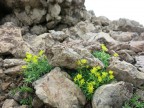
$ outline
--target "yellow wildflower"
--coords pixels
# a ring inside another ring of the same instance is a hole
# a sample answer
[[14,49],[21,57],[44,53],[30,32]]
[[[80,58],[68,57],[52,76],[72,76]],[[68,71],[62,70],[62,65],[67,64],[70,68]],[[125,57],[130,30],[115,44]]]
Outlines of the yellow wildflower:
[[38,63],[38,56],[34,55],[32,59],[33,64],[34,63]]
[[86,59],[82,59],[80,60],[82,64],[86,64],[87,62],[87,60]]
[[79,59],[77,62],[78,67],[79,66],[81,65],[81,61]]
[[82,76],[81,74],[77,74],[76,78],[79,80],[83,77]]
[[114,79],[114,76],[112,75],[109,76],[110,79]]
[[108,51],[107,47],[103,44],[101,44],[101,47],[103,51]]
[[119,56],[118,53],[114,53],[113,55],[114,57],[118,57]]
[[111,75],[113,75],[113,71],[110,70],[109,73]]
[[98,71],[97,67],[94,67],[89,71],[94,74],[97,72],[97,69]]
[[102,82],[102,77],[99,76],[98,79],[99,82]]
[[85,80],[83,79],[80,80],[80,85],[83,85],[85,82]]
[[99,77],[100,75],[99,71],[98,73],[97,71],[95,74],[96,77]]
[[88,83],[87,88],[87,89],[89,93],[93,93],[94,89],[93,85],[90,83]]
[[109,74],[107,72],[102,72],[102,78],[104,78]]
[[77,80],[77,77],[74,77],[74,82],[78,81]]
[[44,51],[42,50],[40,50],[38,56],[42,56],[44,53]]
[[97,66],[97,69],[100,70],[102,68],[99,66]]
[[22,69],[26,69],[27,67],[28,66],[24,65],[23,64]]

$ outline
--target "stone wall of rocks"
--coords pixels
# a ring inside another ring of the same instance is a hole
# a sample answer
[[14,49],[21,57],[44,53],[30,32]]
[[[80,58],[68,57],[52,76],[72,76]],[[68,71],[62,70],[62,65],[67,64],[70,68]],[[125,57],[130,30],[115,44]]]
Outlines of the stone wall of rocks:
[[[1,23],[8,21],[9,21],[13,22],[19,26],[28,26],[32,27],[32,33],[36,29],[40,29],[38,28],[45,29],[41,32],[43,33],[47,31],[47,29],[51,29],[55,28],[59,29],[68,27],[74,25],[80,21],[85,19],[87,14],[87,12],[84,5],[85,0],[2,0],[1,2],[0,0],[0,5],[3,5],[2,9],[3,7],[2,14],[5,11],[11,10],[11,14],[6,15],[2,20]],[[35,26],[36,25],[38,26]]]

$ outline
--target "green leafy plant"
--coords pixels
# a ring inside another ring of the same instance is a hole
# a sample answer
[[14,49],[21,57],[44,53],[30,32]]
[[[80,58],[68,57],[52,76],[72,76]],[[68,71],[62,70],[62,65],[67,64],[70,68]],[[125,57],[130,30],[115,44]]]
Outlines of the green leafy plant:
[[24,59],[27,63],[26,65],[22,66],[23,70],[24,80],[24,82],[29,83],[31,83],[39,78],[43,75],[50,71],[52,68],[52,67],[48,62],[47,58],[46,57],[43,53],[44,53],[44,51],[40,51],[38,55],[34,55],[29,53],[26,53],[26,58]]
[[100,66],[90,67],[88,64],[87,60],[85,59],[80,59],[82,60],[78,60],[77,65],[78,63],[78,68],[77,70],[78,72],[73,79],[74,79],[74,82],[81,88],[87,99],[88,100],[90,100],[92,97],[95,90],[99,87],[104,84],[106,84],[113,80],[114,78],[113,71],[103,71]]
[[103,51],[96,51],[92,53],[94,54],[93,55],[101,61],[102,61],[105,67],[107,67],[109,65],[110,55],[107,53]]
[[[22,97],[25,97],[21,99],[20,102],[21,105],[29,105],[30,108],[32,105],[32,99],[33,89],[30,87],[32,82],[38,79],[42,76],[48,72],[50,72],[52,68],[53,67],[49,64],[47,59],[45,55],[44,56],[44,51],[41,50],[38,54],[38,55],[31,54],[27,52],[26,54],[26,58],[24,58],[24,61],[26,61],[26,65],[23,65],[22,68],[23,69],[22,74],[24,78],[22,79],[24,79],[24,83],[23,85],[12,90],[12,92],[13,96],[16,92],[18,92],[22,93]],[[26,93],[27,95],[25,96],[24,94]]]
[[23,105],[29,105],[31,108],[32,104],[32,97],[30,96],[26,98],[20,100],[20,104]]
[[134,96],[127,102],[125,102],[123,107],[121,108],[144,108],[144,101],[142,101],[138,95],[134,94]]

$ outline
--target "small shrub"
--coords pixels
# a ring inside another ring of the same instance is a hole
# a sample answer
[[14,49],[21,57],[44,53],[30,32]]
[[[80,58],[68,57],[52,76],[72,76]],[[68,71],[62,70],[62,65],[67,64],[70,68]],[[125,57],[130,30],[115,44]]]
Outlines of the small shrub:
[[89,66],[86,59],[81,59],[80,61],[79,59],[77,63],[78,65],[79,66],[77,70],[79,72],[75,75],[74,80],[74,82],[80,87],[88,100],[90,100],[92,97],[95,90],[99,87],[104,84],[106,84],[113,80],[114,79],[113,72],[114,71],[108,71],[110,72],[104,71],[103,70],[100,66],[92,67]]
[[125,102],[123,107],[121,108],[144,108],[144,101],[141,100],[140,97],[134,94],[134,96],[127,102]]
[[27,63],[27,65],[22,66],[23,70],[24,80],[24,82],[29,83],[31,83],[39,78],[43,75],[50,71],[52,68],[52,67],[48,62],[47,58],[46,57],[43,53],[44,53],[44,51],[40,51],[38,55],[33,55],[29,53],[26,53],[26,58],[24,59]]

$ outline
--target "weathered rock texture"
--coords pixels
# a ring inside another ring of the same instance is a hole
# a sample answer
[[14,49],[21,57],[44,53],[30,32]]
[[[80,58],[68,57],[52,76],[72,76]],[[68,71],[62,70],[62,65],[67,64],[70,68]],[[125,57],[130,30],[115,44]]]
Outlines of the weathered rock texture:
[[58,68],[56,68],[46,75],[33,83],[33,85],[36,91],[37,96],[46,104],[53,106],[51,107],[62,108],[79,108],[84,105],[85,105],[86,102],[85,97],[81,91],[71,80],[66,77],[60,69],[60,68],[56,67]]
[[133,86],[129,83],[121,82],[117,82],[119,83],[104,85],[98,88],[95,92],[93,97],[92,104],[93,108],[122,108],[123,103],[131,98],[133,94]]
[[[22,1],[16,0],[10,0],[12,1],[6,0],[2,0],[0,3],[2,5],[4,5],[5,9],[4,7],[3,11],[7,11],[7,9],[8,9],[12,10],[11,14],[9,14],[2,20],[5,21],[10,21],[14,22],[19,25],[29,26],[38,25],[44,24],[47,28],[48,29],[55,28],[58,24],[62,24],[65,28],[65,26],[70,26],[74,25],[81,20],[86,18],[88,13],[85,9],[85,8],[84,4],[85,0],[20,0]],[[32,33],[37,33],[37,31],[33,32],[35,27],[31,29]],[[41,33],[44,32],[46,31],[42,31]]]

